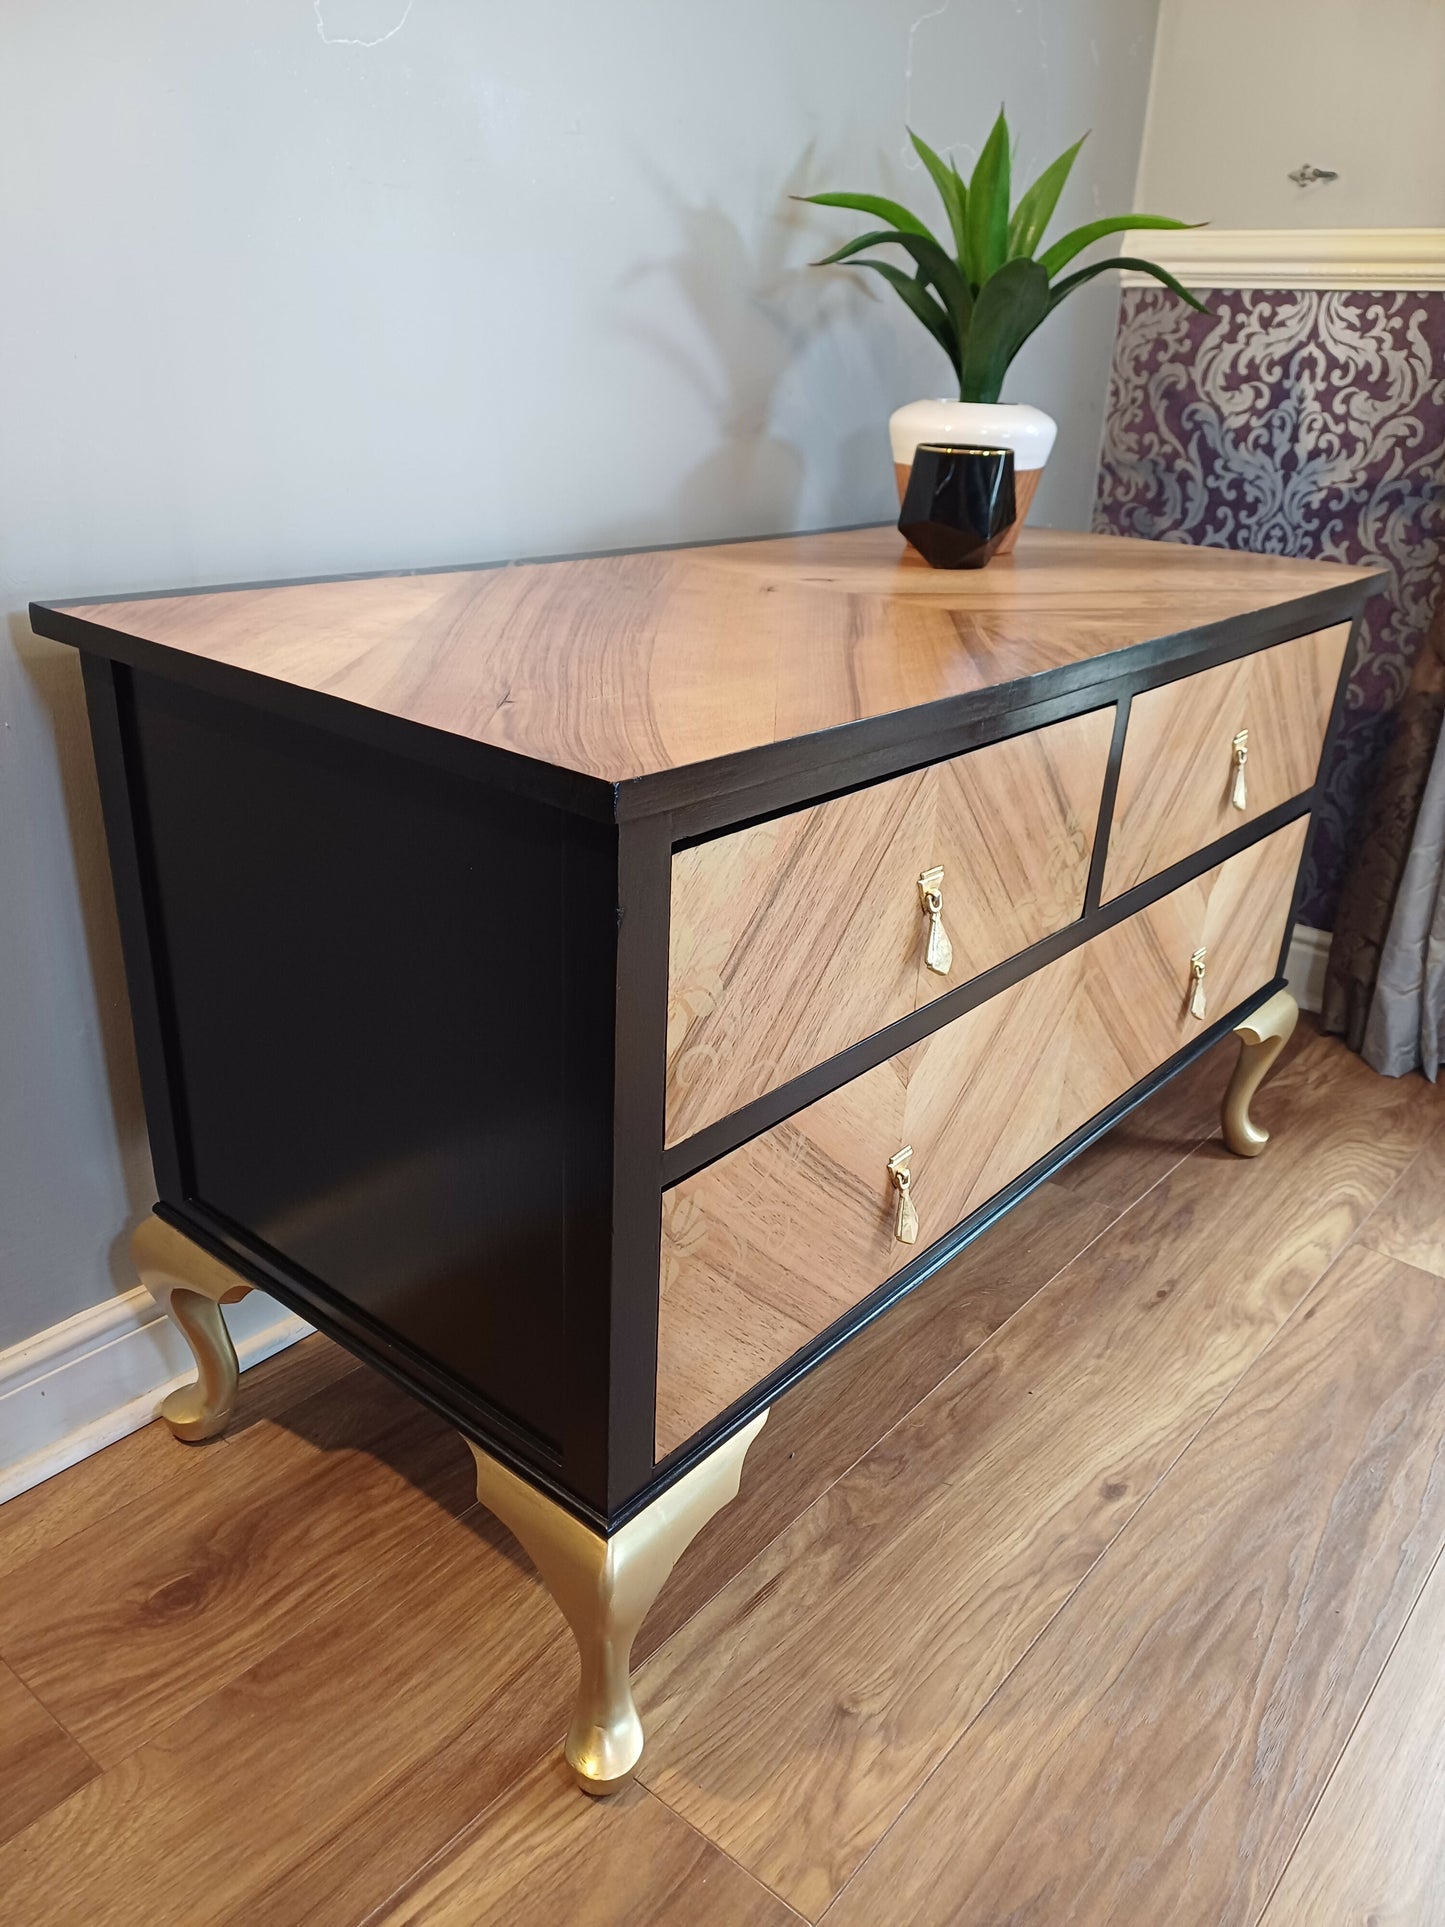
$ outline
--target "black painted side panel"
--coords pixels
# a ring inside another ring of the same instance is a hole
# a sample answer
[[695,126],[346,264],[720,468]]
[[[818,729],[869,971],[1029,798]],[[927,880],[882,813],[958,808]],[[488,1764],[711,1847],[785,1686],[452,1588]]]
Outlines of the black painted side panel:
[[182,1171],[188,1195],[364,1310],[556,1450],[562,1439],[566,1161],[560,1125],[566,1104],[562,899],[570,828],[562,813],[174,683],[134,674],[130,718],[131,785],[151,874],[152,925],[181,1100]]

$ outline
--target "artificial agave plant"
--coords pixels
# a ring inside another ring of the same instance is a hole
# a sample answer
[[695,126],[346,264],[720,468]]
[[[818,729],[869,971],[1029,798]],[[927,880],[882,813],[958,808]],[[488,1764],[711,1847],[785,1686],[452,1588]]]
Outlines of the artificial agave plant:
[[[799,197],[816,204],[851,209],[892,223],[857,237],[815,265],[850,262],[880,274],[943,348],[955,369],[961,401],[996,403],[1008,366],[1033,331],[1073,291],[1109,268],[1132,268],[1153,276],[1192,307],[1205,312],[1203,305],[1161,266],[1138,258],[1115,257],[1060,276],[1063,269],[1090,245],[1112,234],[1141,229],[1176,229],[1193,225],[1167,217],[1135,214],[1101,218],[1075,228],[1036,254],[1083,141],[1076,142],[1040,175],[1011,209],[1010,136],[1002,109],[968,181],[910,129],[910,139],[942,198],[954,245],[952,254],[908,208],[886,197],[856,193],[828,193]],[[889,261],[864,257],[866,249],[895,245],[912,259],[912,273]]]

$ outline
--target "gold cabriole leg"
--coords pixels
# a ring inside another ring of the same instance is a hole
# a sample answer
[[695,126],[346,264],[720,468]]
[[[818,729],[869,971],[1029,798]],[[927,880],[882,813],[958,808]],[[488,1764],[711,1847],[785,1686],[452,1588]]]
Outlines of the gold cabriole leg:
[[220,1306],[243,1298],[252,1288],[241,1277],[169,1224],[152,1215],[134,1232],[130,1248],[143,1283],[185,1337],[198,1365],[197,1382],[174,1389],[162,1403],[159,1413],[179,1440],[198,1443],[223,1431],[235,1407],[239,1374],[237,1358]]
[[679,1557],[704,1525],[737,1494],[744,1458],[769,1415],[766,1410],[607,1539],[468,1440],[476,1460],[478,1499],[509,1528],[530,1556],[575,1636],[580,1662],[579,1696],[564,1750],[579,1786],[590,1795],[616,1792],[631,1776],[643,1752],[644,1735],[630,1685],[631,1650],[637,1631]]
[[1288,991],[1281,990],[1266,1001],[1250,1018],[1236,1028],[1235,1035],[1241,1040],[1239,1057],[1224,1098],[1222,1108],[1222,1129],[1226,1146],[1238,1156],[1257,1157],[1269,1140],[1269,1133],[1251,1121],[1249,1105],[1294,1030],[1299,1013],[1296,1001]]

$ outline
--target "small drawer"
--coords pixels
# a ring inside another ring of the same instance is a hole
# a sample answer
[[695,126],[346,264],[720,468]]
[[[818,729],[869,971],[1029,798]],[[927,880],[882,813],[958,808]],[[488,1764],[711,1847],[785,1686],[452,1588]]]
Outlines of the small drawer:
[[1131,704],[1107,853],[1103,898],[1111,899],[1305,791],[1314,783],[1349,632],[1347,623],[1308,635],[1141,693]]
[[[663,1199],[655,1444],[661,1459],[1028,1168],[1274,976],[1307,826],[1301,818],[1025,979],[678,1184]],[[908,1147],[908,1195],[918,1223],[911,1243],[898,1238],[899,1182],[888,1167]],[[1202,951],[1202,1000],[1194,960]]]
[[1110,706],[680,851],[673,859],[666,1093],[666,1142],[676,1143],[1078,918],[1083,906],[1114,713]]

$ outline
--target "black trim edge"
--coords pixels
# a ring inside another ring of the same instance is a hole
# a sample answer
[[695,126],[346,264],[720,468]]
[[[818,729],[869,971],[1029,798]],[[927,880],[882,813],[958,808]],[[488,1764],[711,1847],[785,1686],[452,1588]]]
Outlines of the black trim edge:
[[859,786],[872,778],[916,767],[1012,732],[996,725],[1021,709],[1048,706],[1058,718],[1103,706],[1116,699],[1356,618],[1373,584],[1349,582],[1256,611],[1139,642],[1025,676],[705,760],[618,782],[616,803],[619,821],[671,810],[677,837],[696,839],[739,823]]
[[84,658],[100,658],[307,725],[600,822],[613,822],[618,794],[615,783],[320,691],[120,632],[60,610],[32,603],[29,617],[36,634],[77,649]]
[[829,788],[839,790],[953,753],[961,731],[976,743],[1010,732],[990,726],[1021,706],[1053,705],[1060,716],[1098,707],[1126,691],[1177,677],[1356,617],[1384,571],[1247,612],[1135,643],[1025,676],[717,757],[615,781],[571,769],[109,628],[78,613],[86,604],[31,602],[28,616],[36,634],[137,668],[284,714],[596,819],[623,821],[675,811],[677,836],[706,834],[745,818],[808,802]]
[[1084,913],[1086,917],[1098,909],[1101,901],[1104,876],[1112,830],[1115,804],[1133,695],[1126,691],[1120,695],[1116,704],[1114,726],[1106,763],[1084,900]]

